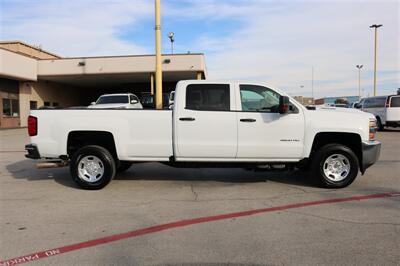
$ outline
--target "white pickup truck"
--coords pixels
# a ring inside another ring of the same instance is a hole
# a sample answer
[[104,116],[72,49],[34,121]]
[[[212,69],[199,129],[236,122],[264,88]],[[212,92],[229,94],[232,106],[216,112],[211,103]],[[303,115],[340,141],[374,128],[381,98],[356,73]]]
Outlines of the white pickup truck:
[[177,167],[240,167],[248,169],[268,170],[300,168],[307,169],[325,187],[336,188],[345,187],[353,182],[360,170],[363,174],[367,168],[377,161],[380,151],[380,143],[375,140],[376,120],[373,115],[358,110],[332,107],[324,108],[306,108],[280,90],[270,88],[264,85],[244,82],[218,82],[191,80],[178,82],[175,92],[174,105],[172,109],[158,110],[123,109],[119,110],[97,109],[72,109],[32,110],[28,120],[28,132],[30,136],[30,144],[26,145],[26,158],[48,160],[58,160],[61,165],[69,164],[72,178],[81,187],[87,189],[101,189],[113,179],[117,172],[126,170],[135,162],[154,161]]

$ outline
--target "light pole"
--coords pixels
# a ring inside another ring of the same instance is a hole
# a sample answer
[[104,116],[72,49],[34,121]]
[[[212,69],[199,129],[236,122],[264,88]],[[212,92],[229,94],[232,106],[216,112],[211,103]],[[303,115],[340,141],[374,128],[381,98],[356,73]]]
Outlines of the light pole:
[[171,54],[175,53],[174,52],[174,33],[172,32],[171,31],[168,35],[169,40],[170,38],[171,46]]
[[382,26],[384,26],[381,24],[374,24],[370,26],[370,28],[374,28],[375,39],[374,52],[374,96],[376,96],[376,77],[377,59],[377,29]]
[[361,77],[360,79],[361,75],[361,68],[364,66],[362,65],[356,65],[357,69],[358,67],[359,76],[358,74],[358,79],[359,95],[359,101],[361,98]]
[[312,95],[312,100],[314,104],[314,68],[312,65],[312,71],[311,75],[312,75],[311,85]]
[[162,109],[162,71],[161,66],[162,68],[161,61],[161,28],[160,7],[160,0],[155,0],[155,25],[156,57],[156,74],[155,78],[156,82],[156,86],[155,105],[156,109]]

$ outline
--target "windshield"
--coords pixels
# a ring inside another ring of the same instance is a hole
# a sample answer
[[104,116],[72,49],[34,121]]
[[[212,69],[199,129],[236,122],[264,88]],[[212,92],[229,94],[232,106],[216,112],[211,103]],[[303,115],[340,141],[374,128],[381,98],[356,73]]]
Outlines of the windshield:
[[125,103],[123,104],[130,102],[128,101],[129,97],[125,95],[116,95],[114,96],[102,96],[97,100],[96,104],[110,104],[121,103]]

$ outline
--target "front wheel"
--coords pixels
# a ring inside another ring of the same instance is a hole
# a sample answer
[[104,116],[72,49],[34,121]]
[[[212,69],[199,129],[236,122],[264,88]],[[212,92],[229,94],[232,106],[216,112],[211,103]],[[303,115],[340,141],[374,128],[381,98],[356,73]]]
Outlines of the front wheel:
[[116,171],[116,167],[115,162],[113,157],[108,150],[100,146],[93,145],[89,145],[82,148],[75,152],[71,159],[70,168],[71,175],[74,181],[81,187],[85,189],[95,190],[100,189],[104,187],[114,178]]
[[351,184],[355,179],[358,173],[359,165],[358,158],[351,149],[346,146],[339,144],[328,144],[319,149],[313,156],[312,165],[312,171],[317,180],[323,187],[332,188],[342,188]]

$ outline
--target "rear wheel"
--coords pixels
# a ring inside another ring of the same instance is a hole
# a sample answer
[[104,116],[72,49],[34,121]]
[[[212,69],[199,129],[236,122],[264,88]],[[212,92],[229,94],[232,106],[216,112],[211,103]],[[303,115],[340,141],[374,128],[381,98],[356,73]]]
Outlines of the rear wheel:
[[383,131],[384,129],[384,127],[381,121],[380,117],[376,117],[377,121],[377,127],[378,131]]
[[359,165],[357,157],[351,149],[346,146],[339,144],[328,144],[319,149],[313,156],[312,165],[312,172],[321,186],[329,188],[342,188],[351,184],[355,179],[358,173]]
[[106,186],[114,177],[116,172],[116,168],[114,159],[108,150],[100,146],[90,145],[82,148],[75,152],[71,159],[70,168],[71,175],[74,181],[82,188],[91,190],[100,189]]

